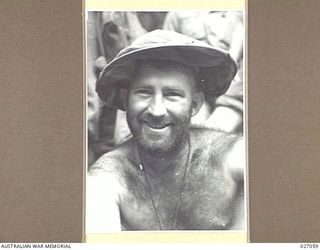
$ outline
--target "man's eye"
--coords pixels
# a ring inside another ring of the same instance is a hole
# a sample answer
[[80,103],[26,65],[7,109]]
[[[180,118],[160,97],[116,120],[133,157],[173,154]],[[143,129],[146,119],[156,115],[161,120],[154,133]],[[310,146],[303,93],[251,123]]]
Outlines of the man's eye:
[[151,92],[148,90],[140,89],[142,90],[139,90],[135,91],[135,94],[143,96],[147,96],[151,95]]
[[183,94],[179,92],[175,91],[168,91],[170,92],[166,92],[165,95],[165,96],[170,97],[183,97]]

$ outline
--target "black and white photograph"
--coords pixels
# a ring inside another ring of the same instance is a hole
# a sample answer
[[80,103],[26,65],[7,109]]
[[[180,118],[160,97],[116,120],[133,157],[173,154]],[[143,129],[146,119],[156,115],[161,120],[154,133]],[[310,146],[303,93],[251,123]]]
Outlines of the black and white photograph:
[[245,31],[244,12],[240,10],[181,10],[159,11],[117,11],[86,11],[86,20],[87,145],[86,215],[85,224],[87,234],[94,234],[125,231],[230,230],[244,231],[247,229],[246,188],[245,96],[244,43]]
[[83,249],[128,248],[176,249],[180,246],[184,249],[242,249],[263,247],[271,243],[286,248],[319,248],[320,224],[320,195],[319,191],[320,161],[320,66],[319,0],[226,0],[149,1],[145,0],[49,0],[0,0],[1,50],[1,129],[0,248],[64,248]]

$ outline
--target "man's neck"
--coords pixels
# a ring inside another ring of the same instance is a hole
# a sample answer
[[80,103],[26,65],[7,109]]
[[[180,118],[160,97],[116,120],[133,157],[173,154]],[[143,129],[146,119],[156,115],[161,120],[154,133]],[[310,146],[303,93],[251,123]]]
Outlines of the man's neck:
[[189,139],[186,139],[181,145],[180,147],[169,154],[162,154],[150,152],[143,149],[137,145],[137,153],[138,159],[143,168],[147,170],[150,176],[160,176],[166,173],[170,174],[172,172],[179,173],[181,169],[183,169],[188,159],[190,147]]

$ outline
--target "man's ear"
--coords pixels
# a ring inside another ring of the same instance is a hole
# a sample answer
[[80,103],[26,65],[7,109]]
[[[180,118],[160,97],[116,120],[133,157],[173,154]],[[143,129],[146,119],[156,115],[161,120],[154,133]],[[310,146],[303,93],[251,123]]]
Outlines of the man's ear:
[[196,115],[199,111],[204,101],[204,96],[202,92],[197,92],[195,93],[194,94],[192,100],[192,116]]

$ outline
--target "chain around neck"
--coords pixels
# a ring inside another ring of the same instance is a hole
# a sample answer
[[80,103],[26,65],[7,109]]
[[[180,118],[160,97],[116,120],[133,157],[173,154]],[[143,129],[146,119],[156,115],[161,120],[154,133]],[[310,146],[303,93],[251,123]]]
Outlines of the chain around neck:
[[[176,206],[175,214],[174,216],[174,220],[172,224],[171,230],[175,230],[176,228],[177,220],[180,210],[181,203],[182,199],[182,194],[184,187],[186,174],[189,167],[190,161],[190,153],[191,149],[190,142],[190,138],[188,141],[188,153],[185,164],[183,172],[183,174],[179,187],[178,200]],[[144,166],[145,166],[139,150],[136,151],[138,151],[139,159],[140,159],[139,168],[144,174],[145,179],[148,186],[147,189],[148,192],[150,197],[154,212],[159,227],[159,231],[163,229],[161,219],[157,209],[153,195],[153,188],[147,172]]]

